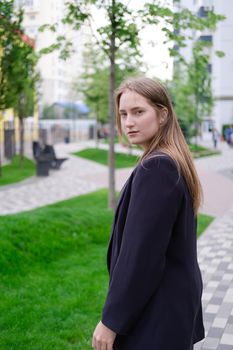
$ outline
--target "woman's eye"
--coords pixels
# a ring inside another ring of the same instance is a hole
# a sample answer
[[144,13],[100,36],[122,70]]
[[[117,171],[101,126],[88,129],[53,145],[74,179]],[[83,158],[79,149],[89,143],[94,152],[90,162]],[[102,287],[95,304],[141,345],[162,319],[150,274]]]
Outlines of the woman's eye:
[[125,113],[121,113],[120,116],[122,118],[126,118],[127,116],[127,114]]
[[136,113],[138,115],[140,115],[144,112],[142,110],[138,110]]

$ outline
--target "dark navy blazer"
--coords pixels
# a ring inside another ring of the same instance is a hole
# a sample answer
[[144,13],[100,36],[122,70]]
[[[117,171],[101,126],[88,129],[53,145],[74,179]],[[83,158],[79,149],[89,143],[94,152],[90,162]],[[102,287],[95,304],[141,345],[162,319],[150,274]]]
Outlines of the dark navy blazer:
[[168,156],[160,154],[143,161],[136,167],[123,188],[118,202],[109,245],[107,259],[110,276],[109,288],[102,316],[102,323],[117,333],[114,345],[114,350],[187,350],[192,349],[193,344],[204,337],[201,302],[202,286],[202,279],[197,260],[196,243],[196,221],[189,192],[183,177],[179,175],[174,161]]

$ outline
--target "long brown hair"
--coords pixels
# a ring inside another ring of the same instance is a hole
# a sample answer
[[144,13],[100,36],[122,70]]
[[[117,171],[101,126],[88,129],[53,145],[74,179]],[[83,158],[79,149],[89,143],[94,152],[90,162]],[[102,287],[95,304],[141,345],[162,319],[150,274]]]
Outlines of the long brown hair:
[[151,156],[153,152],[160,151],[171,157],[177,165],[179,173],[183,175],[185,179],[192,199],[194,212],[197,214],[198,209],[202,201],[202,188],[193,161],[192,157],[187,144],[180,127],[173,108],[171,100],[168,93],[163,85],[159,81],[150,79],[145,77],[139,77],[137,78],[130,78],[122,82],[122,83],[115,93],[116,110],[117,124],[119,133],[122,137],[121,119],[119,113],[119,106],[121,95],[127,90],[133,91],[146,98],[149,104],[151,105],[160,113],[165,110],[166,112],[166,117],[164,121],[160,126],[150,145],[144,152],[141,158],[143,160]]

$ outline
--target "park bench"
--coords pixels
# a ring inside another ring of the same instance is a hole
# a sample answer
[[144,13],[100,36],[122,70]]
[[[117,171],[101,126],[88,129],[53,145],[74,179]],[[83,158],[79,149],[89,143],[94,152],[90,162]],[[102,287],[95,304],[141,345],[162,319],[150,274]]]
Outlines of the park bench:
[[68,159],[69,158],[57,158],[56,155],[54,148],[52,145],[45,145],[43,151],[46,156],[51,159],[51,164],[50,164],[52,169],[59,169],[61,165],[64,161]]
[[40,176],[48,176],[49,174],[49,169],[59,169],[61,165],[68,158],[57,158],[56,155],[55,151],[53,146],[49,145],[45,145],[43,148],[38,141],[33,141],[33,146],[32,144],[34,160],[35,158],[37,165],[37,175]]

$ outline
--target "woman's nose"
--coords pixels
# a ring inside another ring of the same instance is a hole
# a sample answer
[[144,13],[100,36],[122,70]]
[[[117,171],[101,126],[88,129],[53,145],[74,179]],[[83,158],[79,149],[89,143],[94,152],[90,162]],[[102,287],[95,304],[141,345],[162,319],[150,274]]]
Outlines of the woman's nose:
[[135,123],[134,118],[132,116],[128,115],[125,121],[125,125],[128,127],[133,126]]

